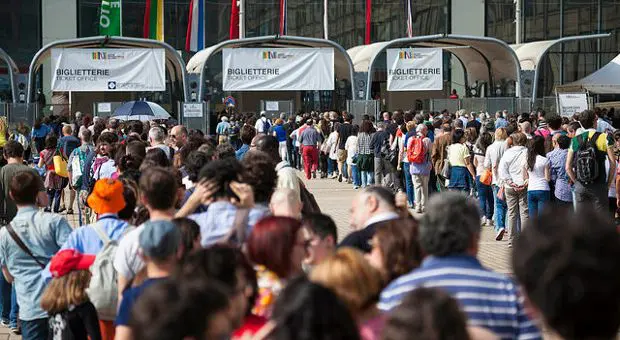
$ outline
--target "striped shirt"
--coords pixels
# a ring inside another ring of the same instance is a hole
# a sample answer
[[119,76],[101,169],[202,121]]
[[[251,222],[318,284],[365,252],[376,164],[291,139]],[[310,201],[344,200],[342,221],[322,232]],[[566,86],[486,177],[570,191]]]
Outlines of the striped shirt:
[[523,307],[523,299],[520,295],[516,286],[510,279],[501,274],[493,272],[483,267],[475,257],[464,255],[442,257],[427,257],[419,268],[393,281],[382,291],[378,307],[382,310],[388,311],[398,306],[407,294],[418,287],[438,287],[444,289],[460,302],[463,310],[468,317],[468,325],[473,326],[486,327],[502,339],[543,339],[536,325],[527,316]]
[[357,149],[358,154],[363,155],[368,155],[373,154],[373,150],[371,149],[370,144],[371,136],[367,133],[362,132],[358,134]]

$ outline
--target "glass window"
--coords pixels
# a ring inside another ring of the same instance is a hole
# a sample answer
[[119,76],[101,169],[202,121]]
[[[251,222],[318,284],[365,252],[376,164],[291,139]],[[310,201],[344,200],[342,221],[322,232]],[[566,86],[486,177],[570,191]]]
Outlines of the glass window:
[[524,0],[523,4],[524,40],[526,42],[530,41],[554,39],[560,37],[560,9],[559,2],[551,2],[547,0]]
[[[0,46],[15,62],[22,71],[27,70],[34,55],[41,47],[41,0],[0,0]],[[4,70],[6,66],[3,62],[0,62],[0,70]]]
[[230,24],[231,2],[230,0],[209,0],[205,2],[205,46],[211,46],[228,39],[230,35]]
[[[448,21],[444,14],[444,8],[449,5],[449,0],[444,0],[440,1],[434,0],[412,0],[412,7],[413,35],[415,36],[445,33],[450,28],[446,29],[446,25],[449,26]],[[403,36],[405,36],[406,30],[406,21],[403,22],[403,27],[404,31]],[[406,20],[406,15],[404,19]]]
[[487,36],[494,37],[505,41],[508,43],[515,43],[515,23],[514,25],[515,11],[514,0],[486,0],[485,7],[485,31]]
[[563,35],[567,36],[596,33],[597,29],[597,1],[571,0],[564,0],[564,30]]
[[246,37],[252,37],[277,34],[279,33],[279,0],[262,0],[257,2],[246,2],[245,6],[246,20]]
[[[335,41],[341,45],[346,49],[363,44],[365,33],[365,1],[328,1],[328,5],[329,39]],[[336,16],[332,13],[338,13]]]
[[288,8],[287,13],[288,18],[287,29],[287,35],[321,38],[323,37],[323,2],[319,1],[309,2],[302,0],[287,0],[287,4]]

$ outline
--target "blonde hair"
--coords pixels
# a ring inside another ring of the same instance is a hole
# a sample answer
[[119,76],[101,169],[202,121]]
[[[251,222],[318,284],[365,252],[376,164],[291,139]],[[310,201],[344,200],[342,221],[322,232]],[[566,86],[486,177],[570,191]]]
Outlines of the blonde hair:
[[0,131],[6,131],[8,126],[7,118],[5,116],[1,116],[0,119]]
[[507,133],[505,128],[498,128],[495,133],[495,140],[498,141],[503,141],[507,139],[508,137]]
[[345,304],[354,316],[376,303],[382,286],[381,274],[367,262],[362,253],[352,248],[341,248],[336,252],[313,269],[310,275],[310,280],[331,289]]
[[43,293],[41,300],[41,308],[51,314],[55,314],[67,310],[72,305],[77,306],[90,300],[85,290],[89,285],[91,274],[88,270],[79,270],[73,271],[66,275],[57,278],[53,278]]
[[407,121],[406,127],[407,131],[415,131],[416,127],[416,123],[413,121],[409,121],[408,123]]

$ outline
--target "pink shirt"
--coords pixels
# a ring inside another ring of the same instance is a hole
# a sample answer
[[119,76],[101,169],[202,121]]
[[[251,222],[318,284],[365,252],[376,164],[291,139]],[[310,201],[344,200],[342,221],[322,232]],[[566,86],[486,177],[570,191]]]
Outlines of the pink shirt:
[[381,335],[387,317],[384,313],[375,317],[365,321],[364,323],[360,323],[358,326],[360,334],[360,338],[363,340],[379,340],[382,338]]

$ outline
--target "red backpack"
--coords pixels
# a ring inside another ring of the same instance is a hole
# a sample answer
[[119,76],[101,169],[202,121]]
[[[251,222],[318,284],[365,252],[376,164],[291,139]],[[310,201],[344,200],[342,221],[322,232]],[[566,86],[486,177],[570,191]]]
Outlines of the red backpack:
[[425,162],[425,158],[426,154],[425,146],[422,138],[418,137],[410,137],[407,147],[407,156],[409,163],[413,163],[420,164]]

